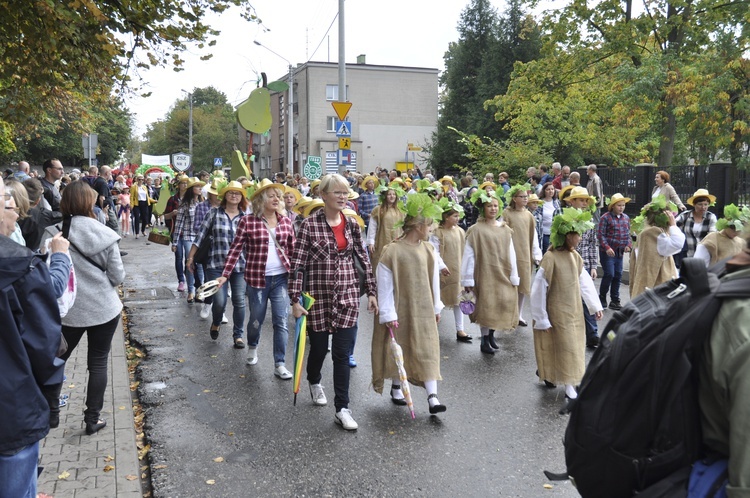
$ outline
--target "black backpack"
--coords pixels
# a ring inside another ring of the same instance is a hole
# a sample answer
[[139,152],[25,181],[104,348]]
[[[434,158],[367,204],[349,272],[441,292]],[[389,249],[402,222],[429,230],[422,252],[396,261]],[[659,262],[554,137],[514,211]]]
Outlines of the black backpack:
[[703,456],[698,397],[698,365],[703,346],[709,335],[723,298],[750,296],[750,284],[747,278],[721,283],[718,275],[707,270],[703,261],[689,258],[683,260],[680,279],[668,282],[640,294],[613,316],[602,333],[600,345],[591,359],[581,383],[577,400],[572,404],[564,441],[567,472],[582,497],[630,497],[673,473],[689,466]]

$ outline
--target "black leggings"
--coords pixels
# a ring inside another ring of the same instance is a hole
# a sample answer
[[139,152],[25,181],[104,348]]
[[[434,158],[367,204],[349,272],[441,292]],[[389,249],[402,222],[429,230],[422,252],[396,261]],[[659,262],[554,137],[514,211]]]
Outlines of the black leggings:
[[136,236],[139,232],[139,224],[140,226],[140,233],[145,233],[146,227],[150,221],[149,216],[148,201],[139,201],[137,206],[133,206],[134,222],[134,229]]

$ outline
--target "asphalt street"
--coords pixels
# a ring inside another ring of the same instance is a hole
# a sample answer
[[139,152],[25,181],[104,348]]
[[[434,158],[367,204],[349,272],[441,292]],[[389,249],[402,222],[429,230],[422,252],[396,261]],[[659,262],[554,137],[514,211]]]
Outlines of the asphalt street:
[[[416,417],[413,421],[405,408],[392,405],[387,394],[380,396],[371,389],[370,346],[373,318],[363,306],[355,355],[360,366],[351,370],[350,407],[360,430],[349,434],[334,423],[332,368],[329,355],[323,370],[323,383],[330,402],[326,407],[312,406],[307,381],[303,379],[297,404],[293,406],[292,382],[273,377],[271,308],[262,329],[258,364],[246,366],[247,351],[232,348],[230,324],[224,325],[217,341],[209,339],[209,322],[199,318],[200,304],[189,305],[177,289],[173,255],[168,247],[130,238],[122,241],[127,276],[124,288],[124,300],[129,320],[131,342],[140,345],[147,355],[138,369],[138,392],[146,414],[145,432],[152,448],[149,453],[154,497],[231,496],[452,496],[573,497],[579,495],[569,482],[548,482],[542,470],[565,471],[562,440],[568,417],[557,413],[564,402],[563,389],[547,389],[537,380],[531,327],[499,335],[500,352],[492,357],[480,353],[478,339],[472,344],[457,343],[452,313],[446,309],[439,324],[443,381],[439,383],[440,401],[449,408],[443,415],[429,416],[425,390],[413,388]],[[294,324],[290,313],[287,367],[292,370]],[[467,332],[477,337],[479,328],[467,321]],[[623,301],[627,302],[627,288],[623,285]],[[606,311],[601,327],[613,312]]]

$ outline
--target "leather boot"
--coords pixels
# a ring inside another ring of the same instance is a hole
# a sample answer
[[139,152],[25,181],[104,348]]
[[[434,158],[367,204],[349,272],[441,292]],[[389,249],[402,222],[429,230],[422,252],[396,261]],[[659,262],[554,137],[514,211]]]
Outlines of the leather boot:
[[488,341],[492,349],[499,350],[500,348],[496,342],[494,336],[495,330],[491,328],[488,337]]
[[489,335],[483,335],[481,338],[480,350],[482,353],[495,355],[495,350],[490,346],[489,341]]

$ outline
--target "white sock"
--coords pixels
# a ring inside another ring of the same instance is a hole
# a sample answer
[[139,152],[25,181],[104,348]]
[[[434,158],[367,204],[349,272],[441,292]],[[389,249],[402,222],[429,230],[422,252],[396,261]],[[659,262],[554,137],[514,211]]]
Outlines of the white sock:
[[519,321],[526,321],[523,317],[523,309],[525,301],[526,295],[519,292],[518,293],[518,303],[519,317]]
[[566,384],[565,387],[565,392],[569,399],[576,399],[577,397],[577,393],[574,386],[572,385]]
[[401,384],[400,378],[396,377],[398,378],[393,378],[391,379],[392,383],[392,386],[399,386],[398,390],[392,388],[391,393],[392,398],[395,399],[404,399],[404,396],[402,391],[400,387],[400,382]]
[[425,380],[424,385],[428,395],[428,402],[431,407],[441,404],[440,403],[436,396],[431,398],[429,396],[433,394],[437,395],[437,380]]

